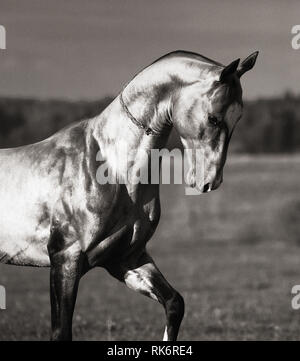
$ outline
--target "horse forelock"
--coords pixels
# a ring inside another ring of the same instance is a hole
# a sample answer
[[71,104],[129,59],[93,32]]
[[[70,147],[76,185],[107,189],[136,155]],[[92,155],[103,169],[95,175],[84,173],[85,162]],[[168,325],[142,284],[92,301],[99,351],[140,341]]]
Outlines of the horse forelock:
[[208,98],[211,100],[213,105],[220,113],[228,108],[231,104],[236,103],[240,104],[242,107],[242,90],[239,79],[238,80],[236,76],[232,76],[226,83],[221,83],[218,81],[214,81],[211,87],[207,93]]

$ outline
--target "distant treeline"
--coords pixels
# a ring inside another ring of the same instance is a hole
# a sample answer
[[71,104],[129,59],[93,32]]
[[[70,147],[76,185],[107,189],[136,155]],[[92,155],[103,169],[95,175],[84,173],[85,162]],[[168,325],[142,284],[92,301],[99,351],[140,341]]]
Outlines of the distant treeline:
[[[75,102],[67,101],[0,98],[0,148],[14,147],[35,142],[44,139],[69,123],[97,115],[113,100],[110,96],[97,101],[85,101]],[[244,114],[235,131],[230,146],[234,152],[247,153],[284,153],[300,151],[300,96],[295,96],[291,94],[287,94],[282,97],[271,99],[264,99],[246,102],[244,108]],[[173,131],[169,141],[169,148],[181,146],[178,135]]]

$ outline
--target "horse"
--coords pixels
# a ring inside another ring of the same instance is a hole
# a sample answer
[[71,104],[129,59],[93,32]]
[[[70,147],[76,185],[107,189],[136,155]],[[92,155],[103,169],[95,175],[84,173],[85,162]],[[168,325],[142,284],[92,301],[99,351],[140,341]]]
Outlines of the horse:
[[[163,341],[176,341],[184,313],[184,299],[166,280],[154,262],[146,248],[147,243],[154,233],[160,218],[159,184],[143,184],[132,181],[136,171],[144,160],[140,153],[154,149],[161,149],[165,146],[172,128],[177,131],[184,147],[188,149],[201,149],[205,162],[204,174],[198,179],[195,175],[195,163],[190,159],[191,168],[188,174],[188,183],[204,194],[220,187],[229,142],[234,128],[242,114],[242,90],[239,78],[254,66],[258,52],[253,53],[242,62],[238,58],[226,66],[196,53],[184,51],[174,51],[163,56],[139,72],[100,115],[69,125],[43,141],[25,146],[0,150],[0,261],[7,264],[50,268],[51,340],[72,340],[72,320],[79,283],[82,276],[95,267],[103,267],[111,275],[132,289],[157,301],[165,308],[166,322]],[[99,153],[117,177],[115,183],[102,184],[97,179]],[[130,149],[132,166],[129,172],[127,182],[119,182],[126,168],[123,163],[124,149]]]

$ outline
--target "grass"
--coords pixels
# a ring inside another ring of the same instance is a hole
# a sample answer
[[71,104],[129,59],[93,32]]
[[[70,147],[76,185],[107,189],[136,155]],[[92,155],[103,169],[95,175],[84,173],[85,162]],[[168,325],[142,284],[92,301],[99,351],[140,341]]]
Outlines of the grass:
[[[225,181],[220,189],[210,194],[199,196],[185,196],[182,186],[162,186],[162,220],[156,233],[149,245],[150,252],[166,277],[184,296],[186,303],[186,313],[179,336],[179,340],[300,340],[300,312],[291,309],[291,287],[300,283],[300,156],[261,157],[230,156],[227,164],[224,177]],[[129,290],[101,269],[96,269],[87,274],[81,282],[74,318],[74,340],[160,340],[163,333],[164,312],[159,304]],[[0,311],[0,340],[44,340],[49,338],[50,313],[48,283],[49,273],[48,269],[32,269],[0,265],[0,283],[7,288],[7,310]]]

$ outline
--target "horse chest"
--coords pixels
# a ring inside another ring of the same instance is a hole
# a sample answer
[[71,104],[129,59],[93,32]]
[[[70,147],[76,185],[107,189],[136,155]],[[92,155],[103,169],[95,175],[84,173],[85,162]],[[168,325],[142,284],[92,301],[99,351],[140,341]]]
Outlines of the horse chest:
[[160,208],[159,199],[155,198],[142,206],[133,204],[119,204],[118,211],[113,213],[109,220],[110,231],[104,236],[93,241],[93,246],[86,252],[91,266],[101,265],[108,262],[115,262],[118,258],[122,259],[138,253],[144,250],[146,244],[153,234],[158,224],[160,216]]

